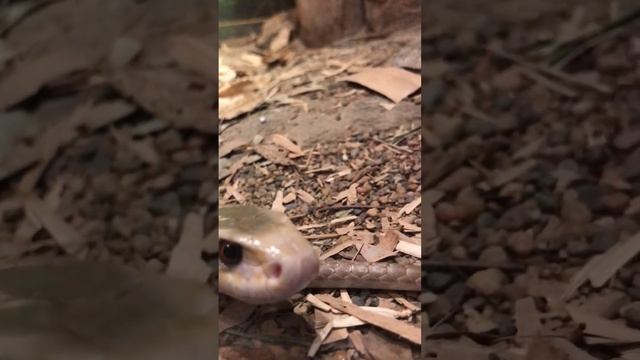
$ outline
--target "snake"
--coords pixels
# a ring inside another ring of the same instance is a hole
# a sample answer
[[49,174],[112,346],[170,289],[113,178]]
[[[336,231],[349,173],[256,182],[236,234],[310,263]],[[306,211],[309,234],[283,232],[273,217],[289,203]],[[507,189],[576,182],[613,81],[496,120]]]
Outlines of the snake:
[[421,271],[419,265],[409,265],[392,262],[364,262],[360,261],[325,259],[321,260],[319,254],[285,214],[277,211],[251,206],[220,206],[218,215],[219,253],[219,271],[218,284],[219,292],[241,301],[252,304],[268,304],[285,300],[306,288],[370,289],[408,291],[421,291]]

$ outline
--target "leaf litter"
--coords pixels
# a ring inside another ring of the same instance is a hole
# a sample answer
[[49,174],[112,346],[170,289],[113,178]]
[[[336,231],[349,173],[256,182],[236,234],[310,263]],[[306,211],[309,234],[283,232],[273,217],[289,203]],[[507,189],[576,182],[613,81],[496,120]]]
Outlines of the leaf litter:
[[[422,265],[428,269],[424,284],[436,295],[424,307],[429,319],[423,341],[425,359],[474,359],[492,356],[517,359],[591,359],[632,358],[638,329],[638,304],[637,247],[640,228],[635,211],[638,179],[635,164],[638,143],[633,135],[638,127],[629,106],[638,96],[632,95],[620,103],[610,97],[625,92],[625,79],[637,70],[637,57],[617,49],[628,49],[636,35],[630,29],[639,12],[630,5],[628,15],[606,21],[588,3],[566,4],[564,9],[549,2],[535,4],[517,0],[512,8],[484,4],[494,24],[512,35],[507,39],[464,23],[475,16],[473,8],[462,6],[453,16],[435,3],[427,7],[434,34],[425,42],[432,51],[423,61],[435,67],[423,87],[423,110],[427,115],[422,157],[429,167],[422,172],[426,182],[427,240],[430,246]],[[513,21],[524,16],[523,5],[533,20],[522,28]],[[457,34],[450,50],[443,46],[451,34]]]
[[[176,359],[210,359],[216,353],[209,334],[217,325],[217,298],[214,294],[217,264],[210,264],[215,249],[204,248],[204,234],[212,233],[217,215],[209,205],[217,190],[214,182],[216,150],[210,137],[216,130],[212,117],[215,103],[212,84],[202,79],[205,64],[214,60],[201,57],[216,55],[205,40],[214,28],[212,12],[190,3],[172,5],[173,14],[159,16],[157,7],[117,0],[109,3],[109,12],[120,16],[104,25],[104,3],[89,1],[81,4],[57,0],[55,6],[36,6],[3,32],[3,39],[17,51],[0,73],[0,104],[4,112],[24,112],[25,131],[1,146],[0,235],[0,291],[10,297],[1,299],[5,318],[0,323],[0,357],[38,358],[48,356],[93,358],[98,357]],[[123,21],[132,24],[141,11],[159,20],[153,30],[146,24],[135,25],[139,49],[123,63],[101,62],[118,50],[119,39],[113,35],[131,32],[120,28]],[[161,45],[175,37],[183,41],[179,47],[173,43],[170,60]],[[1,17],[27,3],[46,3],[30,1],[2,6]],[[41,314],[47,319],[45,334],[32,316]],[[66,29],[64,38],[51,31],[52,22]],[[33,297],[36,293],[45,310],[33,308]],[[14,324],[18,312],[25,321]],[[179,29],[168,25],[180,21]],[[37,36],[46,36],[47,42],[41,42]],[[96,342],[111,345],[95,347]],[[172,279],[166,272],[182,279]]]

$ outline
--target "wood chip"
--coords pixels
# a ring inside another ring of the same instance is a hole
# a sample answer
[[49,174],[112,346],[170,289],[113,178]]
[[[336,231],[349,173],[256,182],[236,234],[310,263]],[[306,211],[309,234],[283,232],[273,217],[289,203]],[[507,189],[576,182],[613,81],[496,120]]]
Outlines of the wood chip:
[[614,274],[640,251],[640,232],[623,241],[618,243],[602,254],[591,259],[579,272],[575,274],[570,283],[567,287],[562,297],[563,301],[569,299],[582,284],[589,280],[593,287],[602,287]]
[[31,197],[25,201],[25,210],[34,216],[64,250],[68,253],[81,258],[85,256],[83,251],[86,244],[86,239],[75,229],[67,223],[52,210],[49,205],[42,200],[36,197]]
[[278,190],[276,194],[275,198],[272,204],[271,210],[279,212],[284,213],[286,209],[285,208],[283,202],[283,192],[282,190]]
[[316,354],[322,344],[332,330],[333,329],[332,324],[333,323],[329,322],[319,331],[317,333],[316,337],[313,342],[308,351],[307,356],[313,358]]
[[294,154],[300,155],[304,155],[304,153],[301,148],[286,137],[284,135],[280,134],[273,134],[271,137],[272,142],[277,145],[285,149]]
[[395,217],[395,219],[397,219],[401,217],[401,216],[405,214],[409,214],[415,210],[418,206],[420,206],[422,198],[421,196],[420,196],[415,199],[401,208]]
[[421,332],[420,328],[408,324],[399,320],[390,318],[386,316],[372,313],[366,310],[361,309],[357,306],[353,305],[332,297],[331,295],[316,295],[319,299],[336,309],[356,317],[371,324],[391,332],[414,343],[419,345],[421,342]]
[[359,84],[383,95],[396,103],[398,103],[411,94],[420,89],[422,80],[420,74],[416,74],[400,68],[386,67],[380,68],[368,68],[356,74],[340,79],[344,81],[354,82]]
[[384,233],[384,235],[380,238],[379,242],[379,246],[385,249],[390,251],[394,251],[399,241],[399,233],[395,230],[389,230]]
[[386,258],[397,255],[397,252],[390,251],[379,246],[367,244],[364,244],[361,249],[360,253],[364,258],[368,262],[374,263]]
[[515,326],[516,326],[518,337],[522,339],[528,339],[540,334],[542,326],[540,320],[540,315],[536,307],[534,299],[531,297],[517,299],[514,305]]
[[181,35],[174,37],[169,40],[169,54],[181,67],[195,72],[204,78],[207,78],[213,81],[218,81],[214,77],[214,73],[211,66],[217,61],[218,55],[210,44],[206,41],[188,36]]
[[55,50],[52,52],[26,61],[17,65],[16,69],[3,79],[0,83],[0,109],[5,109],[22,101],[32,96],[44,86],[49,83],[75,71],[81,70],[87,67],[88,63],[81,54],[72,51],[64,50]]
[[355,349],[367,359],[372,359],[371,355],[366,347],[364,342],[364,338],[361,331],[357,330],[354,330],[356,331],[352,331],[349,335],[349,338]]
[[421,258],[422,249],[422,245],[415,244],[405,241],[401,241],[397,244],[396,249],[397,251],[413,256],[417,258]]
[[147,138],[143,140],[135,140],[126,133],[111,128],[110,132],[119,144],[123,145],[144,162],[151,165],[155,165],[159,163],[159,156],[154,146],[151,138]]
[[355,241],[353,240],[348,240],[335,245],[331,248],[322,254],[320,256],[320,260],[324,260],[339,253],[344,250],[352,246],[356,246],[357,245]]
[[327,312],[331,311],[332,308],[327,304],[323,302],[313,295],[311,294],[306,294],[308,295],[304,298],[314,306],[323,311]]
[[534,159],[530,159],[523,162],[508,169],[497,172],[488,180],[491,185],[495,187],[499,187],[519,178],[527,173],[533,169],[539,163]]
[[82,110],[84,111],[78,115],[83,120],[81,124],[91,131],[96,131],[109,126],[133,113],[137,108],[128,102],[121,100],[115,100],[96,104],[95,104],[90,107]]
[[260,155],[276,164],[288,166],[289,165],[293,165],[293,162],[289,159],[284,151],[280,150],[281,149],[274,145],[265,144],[267,145],[255,145],[254,150]]
[[566,308],[570,316],[576,323],[584,325],[584,333],[614,340],[618,342],[640,342],[640,330],[634,329],[617,322],[599,317],[594,315],[582,312],[578,308],[569,305]]
[[181,236],[177,244],[172,250],[168,266],[166,273],[171,276],[203,283],[207,281],[213,270],[201,259],[203,247],[204,232],[203,227],[203,219],[201,215],[194,213],[189,213],[185,217]]
[[222,144],[219,148],[219,155],[217,155],[221,158],[226,156],[232,152],[246,145],[245,141],[241,139],[234,139],[230,141]]
[[301,200],[308,204],[312,204],[317,200],[311,194],[303,190],[299,189],[295,191],[297,193]]

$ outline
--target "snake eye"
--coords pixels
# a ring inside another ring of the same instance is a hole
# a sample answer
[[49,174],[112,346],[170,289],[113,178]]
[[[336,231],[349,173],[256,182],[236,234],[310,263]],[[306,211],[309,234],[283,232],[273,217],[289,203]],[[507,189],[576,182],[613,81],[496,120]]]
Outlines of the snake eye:
[[220,258],[223,264],[229,266],[233,266],[239,264],[242,260],[243,250],[241,245],[231,242],[224,240],[220,240],[219,250]]

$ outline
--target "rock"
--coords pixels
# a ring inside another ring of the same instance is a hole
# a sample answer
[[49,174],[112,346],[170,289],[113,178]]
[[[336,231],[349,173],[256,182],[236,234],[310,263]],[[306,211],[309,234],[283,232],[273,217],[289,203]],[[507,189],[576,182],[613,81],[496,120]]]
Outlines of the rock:
[[567,246],[567,251],[570,255],[579,257],[583,257],[587,256],[591,254],[591,249],[586,239],[582,238],[572,239],[568,241]]
[[428,272],[426,278],[426,286],[430,291],[441,292],[445,290],[454,280],[454,276],[452,273],[444,272]]
[[522,73],[518,70],[516,66],[511,66],[505,70],[495,75],[492,81],[492,83],[497,90],[501,91],[510,92],[514,92],[518,90],[522,87],[523,83],[523,78]]
[[152,242],[150,238],[146,235],[142,234],[136,234],[131,240],[133,246],[138,253],[143,257],[148,255],[152,247]]
[[122,148],[117,151],[115,161],[113,165],[114,169],[119,172],[131,172],[142,168],[143,164],[141,159],[133,153],[127,149]]
[[426,306],[430,319],[434,321],[438,321],[450,315],[454,308],[454,306],[448,298],[444,296],[438,296],[438,298],[433,302],[427,305]]
[[178,195],[174,192],[169,192],[152,198],[148,205],[148,209],[155,215],[172,214],[180,214],[180,201]]
[[444,192],[454,192],[469,186],[478,179],[480,175],[478,171],[470,167],[460,167],[439,183],[435,188]]
[[505,251],[502,246],[490,246],[484,249],[479,257],[479,261],[493,264],[501,264],[509,262],[509,257]]
[[125,66],[131,62],[139,55],[142,50],[142,45],[136,40],[132,38],[128,37],[120,37],[114,43],[110,53],[108,61],[111,66],[118,68]]
[[525,203],[513,207],[507,210],[498,221],[497,228],[513,231],[519,230],[536,221],[540,216],[540,212],[537,207],[533,208],[529,204]]
[[183,142],[182,138],[178,132],[173,129],[171,129],[162,133],[156,138],[155,142],[156,146],[160,151],[167,152],[172,152],[183,148]]
[[568,191],[564,194],[563,199],[561,214],[562,218],[568,222],[576,224],[587,224],[591,221],[592,217],[591,211],[587,205],[581,202],[578,198],[576,193],[572,191]]
[[477,293],[486,296],[492,296],[498,294],[507,281],[507,277],[503,272],[497,269],[493,268],[489,269],[478,271],[469,277],[466,283],[468,287],[475,291]]
[[626,129],[622,131],[614,138],[613,142],[614,146],[620,150],[627,150],[631,149],[638,144],[640,144],[640,126],[632,129]]
[[453,142],[460,135],[462,127],[462,119],[459,117],[448,117],[441,114],[435,114],[432,118],[432,126],[435,133],[439,138],[443,145],[447,145]]
[[468,259],[468,255],[465,247],[458,245],[453,247],[450,251],[450,255],[452,259],[459,260],[464,260]]
[[622,318],[624,318],[628,322],[630,326],[636,328],[640,327],[640,301],[636,301],[622,307],[619,312]]
[[535,195],[536,200],[538,205],[543,212],[550,213],[556,213],[560,206],[560,202],[552,193],[542,192],[544,193],[539,193]]
[[174,175],[166,173],[154,178],[150,180],[146,183],[146,187],[150,190],[155,191],[160,191],[169,189],[174,183]]
[[455,203],[458,210],[462,215],[464,219],[475,219],[479,214],[483,212],[485,207],[484,200],[472,187],[468,187],[463,190],[459,192]]
[[584,116],[588,114],[594,109],[595,105],[595,104],[592,100],[588,99],[584,99],[580,101],[579,101],[573,105],[571,111],[572,111],[574,115],[580,116]]
[[446,90],[445,85],[443,81],[439,79],[435,79],[426,82],[422,87],[422,107],[424,111],[429,112],[434,110],[435,106],[437,106],[443,98]]
[[480,313],[474,309],[466,308],[464,309],[465,317],[465,326],[468,331],[472,333],[477,333],[477,334],[490,332],[498,328],[498,325],[486,314]]
[[462,282],[457,282],[447,288],[447,290],[443,293],[441,297],[443,297],[447,299],[451,305],[457,307],[461,305],[471,293],[471,289]]
[[209,167],[205,166],[191,166],[183,169],[180,172],[178,176],[180,182],[185,183],[197,183],[199,184],[207,180],[214,178],[214,174],[211,172]]
[[509,315],[505,314],[497,314],[492,318],[497,325],[498,329],[498,334],[504,337],[513,336],[516,334],[517,330],[515,326],[515,322],[513,317]]
[[507,241],[507,245],[510,250],[515,254],[520,257],[528,257],[534,249],[534,237],[532,231],[519,231],[511,234]]
[[618,229],[614,226],[605,226],[596,228],[593,233],[591,240],[590,247],[593,252],[600,253],[604,252],[608,250],[619,241],[619,233]]
[[497,127],[495,123],[484,119],[472,118],[464,122],[464,134],[469,137],[474,136],[489,137],[497,131]]
[[623,192],[619,191],[617,192],[613,192],[603,195],[600,199],[600,204],[603,209],[607,211],[611,212],[615,214],[622,214],[626,209],[630,201],[630,197]]
[[640,146],[637,149],[626,157],[622,166],[622,171],[621,175],[628,180],[630,180],[640,176],[640,166],[637,165],[640,164]]
[[508,237],[508,233],[507,232],[502,230],[497,230],[499,231],[491,231],[487,236],[485,241],[487,245],[494,245],[499,246],[501,247],[505,245]]

